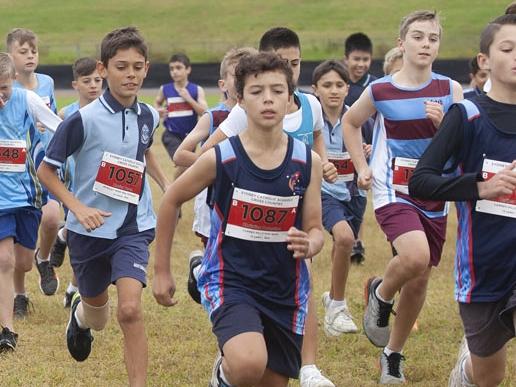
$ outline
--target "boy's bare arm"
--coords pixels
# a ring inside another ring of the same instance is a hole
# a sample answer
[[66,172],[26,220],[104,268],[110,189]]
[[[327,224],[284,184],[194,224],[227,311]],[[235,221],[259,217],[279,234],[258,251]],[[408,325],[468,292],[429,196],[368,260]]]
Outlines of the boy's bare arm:
[[155,99],[154,106],[158,112],[161,118],[165,118],[164,117],[167,111],[167,109],[163,107],[163,103],[165,102],[165,97],[163,91],[163,86],[161,86],[159,90],[158,94]]
[[321,195],[322,167],[320,157],[314,152],[312,152],[312,163],[310,183],[305,192],[303,200],[302,219],[303,217],[302,231],[293,227],[289,230],[287,241],[288,243],[287,248],[294,252],[294,258],[304,259],[313,257],[321,250],[324,242],[324,238],[321,221],[322,217],[321,212]]
[[192,198],[206,187],[212,184],[216,175],[216,162],[215,151],[213,150],[202,155],[197,162],[190,167],[167,188],[158,212],[156,232],[156,244],[155,255],[153,293],[158,303],[164,306],[173,306],[176,302],[173,298],[175,290],[175,283],[170,268],[172,242],[176,227],[179,208],[185,202]]
[[201,150],[201,152],[205,152],[213,147],[217,144],[223,141],[228,138],[224,133],[219,127],[209,137],[206,142],[202,145]]
[[178,166],[187,167],[191,166],[198,158],[198,155],[195,150],[198,144],[209,137],[210,118],[208,114],[204,114],[199,120],[194,128],[181,143],[173,156],[173,160]]
[[86,206],[82,203],[66,188],[57,175],[55,167],[44,161],[40,165],[37,172],[37,175],[42,184],[70,210],[73,212],[77,219],[87,231],[91,231],[102,226],[104,223],[104,217],[111,216],[110,212]]
[[358,174],[358,182],[359,188],[369,189],[372,181],[372,174],[365,157],[363,148],[361,126],[377,111],[371,99],[369,86],[359,98],[344,115],[342,121],[343,135],[346,148],[349,153]]
[[157,158],[154,151],[150,148],[145,152],[146,166],[146,171],[160,187],[163,193],[165,192],[167,187],[170,183],[168,179],[161,168]]
[[323,176],[324,180],[331,183],[335,182],[338,176],[337,170],[334,164],[328,161],[327,157],[326,148],[322,134],[322,130],[315,130],[313,133],[314,138],[313,145],[313,149],[319,156],[321,160],[322,164],[322,168]]
[[178,94],[187,102],[192,106],[192,107],[198,116],[204,113],[208,107],[207,104],[204,91],[202,87],[198,86],[198,95],[196,100],[191,96],[186,87],[178,89]]

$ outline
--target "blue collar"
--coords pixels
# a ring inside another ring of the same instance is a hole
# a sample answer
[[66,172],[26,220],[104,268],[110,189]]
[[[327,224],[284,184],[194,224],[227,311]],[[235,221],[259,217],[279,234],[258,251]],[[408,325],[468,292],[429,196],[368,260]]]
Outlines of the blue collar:
[[126,108],[116,100],[110,92],[108,87],[103,94],[99,98],[100,101],[105,108],[109,111],[114,114],[125,110],[126,109],[132,109],[137,115],[141,115],[141,109],[139,104],[137,98],[136,98],[134,103],[130,107]]

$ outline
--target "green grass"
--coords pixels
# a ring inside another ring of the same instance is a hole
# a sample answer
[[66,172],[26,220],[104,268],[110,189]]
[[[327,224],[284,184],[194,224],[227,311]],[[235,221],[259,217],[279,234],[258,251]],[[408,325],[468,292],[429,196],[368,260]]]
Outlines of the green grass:
[[[84,364],[73,361],[67,352],[64,335],[69,313],[62,308],[62,296],[71,274],[67,259],[58,272],[62,282],[57,296],[43,297],[37,286],[37,273],[34,268],[27,277],[29,295],[34,305],[34,310],[27,321],[16,321],[15,327],[20,336],[16,353],[0,357],[0,386],[123,386],[127,384],[122,348],[122,334],[115,318],[116,295],[113,286],[110,291],[112,310],[110,323],[104,331],[96,333],[91,356]],[[191,202],[183,206],[183,217],[179,225],[172,252],[172,265],[177,285],[178,306],[167,309],[157,305],[149,288],[145,289],[143,299],[144,313],[149,345],[149,386],[207,386],[217,346],[206,313],[190,299],[186,292],[187,270],[187,258],[190,251],[200,247],[200,241],[191,233],[192,206]],[[441,264],[432,274],[426,304],[419,318],[419,331],[411,335],[405,349],[407,378],[410,386],[445,386],[450,371],[454,365],[459,344],[463,333],[456,303],[453,298],[453,265],[456,219],[452,210],[448,230],[448,240],[445,246]],[[319,346],[317,363],[337,386],[375,386],[378,378],[377,361],[380,351],[371,345],[363,333],[332,339],[325,338],[322,326],[323,310],[320,300],[321,294],[329,288],[331,239],[327,235],[323,251],[313,262],[315,296],[317,301],[319,321]],[[359,327],[363,310],[362,285],[369,276],[382,273],[390,257],[390,248],[375,221],[371,206],[368,206],[365,223],[366,263],[362,266],[352,266],[347,291],[348,304]],[[509,359],[505,387],[516,385],[516,348],[514,340],[509,347]],[[156,134],[155,147],[164,169],[170,178],[175,172]],[[155,209],[160,205],[160,195],[156,185],[152,182]],[[151,261],[149,273],[149,285],[153,277],[151,248]],[[59,107],[69,102],[58,97]],[[142,100],[151,101],[153,96],[147,94]],[[292,381],[290,386],[298,386],[298,381]],[[216,96],[211,96],[210,101],[216,100]]]
[[508,0],[453,0],[426,0],[372,0],[367,2],[354,0],[344,2],[339,0],[314,1],[306,0],[266,0],[251,2],[243,0],[212,1],[192,0],[188,1],[146,0],[105,1],[101,0],[77,1],[48,0],[43,3],[37,0],[0,0],[0,32],[5,34],[13,27],[26,27],[35,31],[40,37],[41,63],[48,64],[71,63],[79,56],[94,55],[98,52],[101,39],[109,31],[120,26],[137,25],[149,42],[152,61],[165,62],[173,51],[185,50],[195,62],[219,61],[225,51],[232,46],[251,45],[256,46],[261,35],[266,29],[276,26],[288,26],[300,34],[304,60],[319,60],[342,57],[344,38],[350,33],[363,31],[370,35],[375,45],[375,56],[380,57],[395,44],[400,18],[415,9],[435,9],[441,12],[445,31],[440,58],[468,58],[476,53],[479,34],[487,22],[504,10]]

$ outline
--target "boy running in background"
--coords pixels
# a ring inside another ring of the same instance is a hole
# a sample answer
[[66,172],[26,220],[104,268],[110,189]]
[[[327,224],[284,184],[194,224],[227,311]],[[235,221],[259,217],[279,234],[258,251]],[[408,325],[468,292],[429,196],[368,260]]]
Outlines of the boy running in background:
[[[441,28],[437,14],[429,11],[416,11],[403,18],[400,27],[399,46],[403,53],[403,65],[399,72],[373,82],[344,116],[343,127],[346,145],[358,174],[358,184],[360,188],[373,188],[373,202],[378,223],[398,254],[387,265],[383,278],[372,277],[366,285],[367,305],[363,321],[365,334],[373,344],[384,349],[380,357],[381,370],[380,383],[391,384],[404,382],[402,350],[425,300],[426,290],[432,266],[436,266],[439,262],[445,238],[446,218],[448,207],[444,201],[422,201],[409,196],[408,181],[419,158],[430,142],[445,112],[453,102],[462,99],[462,90],[457,82],[432,72],[432,64],[438,53],[441,35]],[[373,136],[373,148],[369,167],[363,153],[360,126],[377,111],[382,114],[376,118]],[[394,296],[401,289],[400,297],[392,332],[389,327],[389,319],[394,303]]]
[[163,125],[166,129],[163,134],[162,141],[171,159],[172,159],[177,149],[186,136],[196,125],[198,120],[198,116],[202,115],[208,107],[203,88],[193,83],[189,82],[188,77],[191,72],[190,59],[184,54],[178,53],[171,56],[169,63],[169,69],[172,82],[161,86],[158,94],[155,100],[155,106],[163,120]]
[[[489,69],[492,86],[487,95],[480,94],[453,106],[445,117],[438,132],[422,157],[409,184],[410,193],[416,197],[457,201],[458,223],[455,268],[455,294],[464,328],[465,336],[460,349],[457,363],[450,376],[449,383],[450,387],[475,386],[497,386],[503,382],[507,357],[507,343],[515,337],[516,313],[516,175],[516,58],[516,14],[500,16],[486,26],[481,35],[478,62],[481,69]],[[446,163],[451,157],[460,168],[460,176],[442,176]]]
[[[58,231],[61,216],[60,205],[54,197],[48,195],[48,200],[42,209],[42,214],[39,239],[39,247],[30,261],[18,262],[15,268],[14,278],[15,294],[14,312],[17,317],[25,317],[28,313],[29,298],[26,293],[25,282],[25,273],[32,269],[32,261],[35,261],[40,278],[39,286],[42,293],[49,296],[55,294],[59,285],[59,281],[50,262],[50,252]],[[39,62],[38,42],[37,37],[30,29],[17,28],[10,31],[6,38],[6,46],[13,59],[16,70],[16,80],[12,86],[34,91],[54,113],[57,113],[54,91],[54,81],[47,75],[35,72]],[[44,157],[44,153],[52,135],[40,123],[36,123],[42,134],[42,140],[41,147],[35,156],[36,169]],[[46,190],[43,195],[47,196]]]
[[[322,161],[323,175],[325,180],[331,182],[335,181],[337,174],[335,166],[327,160],[326,151],[322,131],[324,125],[321,106],[316,97],[302,92],[296,89],[284,120],[283,129],[286,133],[310,146],[320,157]],[[315,299],[312,292],[310,296],[307,321],[302,353],[302,367],[300,373],[300,386],[305,387],[317,386],[326,387],[334,387],[333,383],[325,377],[315,365],[317,352],[317,312]],[[301,57],[301,51],[299,37],[294,31],[283,27],[277,27],[266,31],[260,40],[259,50],[263,52],[275,52],[289,64],[293,71],[293,79],[296,86],[300,75]],[[243,108],[237,104],[232,110],[228,117],[210,137],[203,146],[203,150],[210,148],[224,139],[239,134],[247,128],[247,115]]]
[[170,268],[170,251],[179,207],[207,186],[214,184],[212,223],[209,245],[200,270],[199,284],[203,305],[209,314],[221,353],[214,366],[211,386],[287,386],[289,379],[298,377],[301,361],[301,349],[309,289],[309,278],[305,260],[320,252],[323,242],[320,200],[321,167],[319,157],[304,144],[288,135],[283,130],[284,117],[294,90],[292,71],[282,58],[273,53],[261,53],[242,58],[236,68],[236,87],[240,104],[247,111],[248,129],[240,135],[232,137],[206,152],[167,191],[159,211],[153,292],[158,302],[166,306],[173,306],[175,288]]
[[[146,43],[135,28],[127,27],[113,31],[105,36],[101,44],[101,60],[97,67],[100,75],[107,81],[108,89],[97,99],[72,115],[60,125],[49,146],[47,154],[38,171],[41,181],[69,210],[66,224],[69,253],[73,270],[77,279],[80,296],[76,293],[72,302],[67,330],[67,345],[72,358],[82,362],[90,355],[92,339],[91,330],[103,330],[108,321],[110,310],[108,292],[109,284],[117,285],[117,318],[124,336],[124,357],[130,386],[144,386],[146,382],[148,353],[141,302],[142,291],[146,284],[146,273],[149,254],[148,247],[154,238],[155,217],[153,212],[150,188],[146,176],[146,171],[164,191],[168,183],[151,149],[153,133],[159,124],[159,114],[149,105],[138,102],[137,95],[149,68]],[[75,163],[73,192],[69,191],[56,175],[56,171],[71,155]]]
[[18,337],[14,332],[13,319],[13,308],[15,292],[13,276],[16,268],[31,262],[36,244],[42,207],[45,201],[41,184],[36,177],[35,156],[41,146],[42,135],[36,127],[36,122],[41,122],[49,130],[54,131],[61,121],[33,91],[12,87],[16,77],[14,62],[7,53],[0,53],[0,146],[2,150],[0,156],[0,322],[2,329],[0,336],[0,352],[15,349]]
[[470,99],[475,96],[483,94],[483,88],[489,77],[489,72],[480,68],[478,63],[476,55],[470,62],[470,71],[469,75],[470,79],[470,88],[464,91],[464,99]]
[[324,329],[327,336],[338,336],[344,333],[354,333],[358,331],[347,305],[345,297],[345,290],[351,261],[350,258],[354,242],[363,219],[366,201],[357,188],[355,175],[353,166],[343,143],[341,121],[342,114],[348,109],[344,104],[344,100],[348,91],[349,75],[341,62],[330,60],[322,63],[315,68],[312,77],[312,87],[322,106],[325,125],[323,132],[328,158],[337,166],[338,176],[336,183],[322,182],[322,218],[325,229],[332,235],[333,241],[332,253],[331,284],[329,292],[324,292],[322,298],[325,309]]
[[[347,69],[350,79],[348,91],[345,101],[346,106],[352,106],[371,82],[377,79],[375,76],[369,73],[372,60],[373,45],[369,37],[363,33],[359,32],[350,35],[346,38],[344,46],[344,63]],[[362,228],[360,227],[353,246],[351,258],[352,263],[363,264],[365,260],[365,248],[362,239],[363,239]],[[370,126],[362,128],[364,137],[367,144],[371,144],[371,137]],[[365,207],[367,204],[367,197],[365,197]]]
[[[66,119],[72,115],[81,108],[92,102],[101,95],[103,81],[96,67],[98,62],[94,59],[85,57],[77,60],[72,67],[73,77],[72,86],[78,93],[79,99],[71,104],[64,107],[58,113],[62,119]],[[53,248],[52,246],[50,261],[53,267],[60,267],[64,259],[66,248],[66,229],[64,226],[59,229]],[[65,163],[65,172],[64,181],[67,188],[72,190],[75,165],[71,156]],[[65,292],[63,303],[65,308],[70,307],[73,296],[78,290],[75,277],[72,272],[72,279]],[[65,208],[65,216],[69,210]]]

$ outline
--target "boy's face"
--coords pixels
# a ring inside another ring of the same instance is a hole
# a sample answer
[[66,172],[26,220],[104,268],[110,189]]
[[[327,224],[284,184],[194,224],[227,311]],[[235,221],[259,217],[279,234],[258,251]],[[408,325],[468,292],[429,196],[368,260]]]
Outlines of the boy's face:
[[149,63],[141,53],[135,47],[131,47],[127,49],[119,49],[113,57],[108,60],[107,67],[100,61],[97,65],[97,69],[102,78],[106,79],[112,95],[124,106],[130,106],[133,102],[147,74]]
[[181,62],[170,62],[169,67],[170,75],[174,82],[183,82],[187,80],[189,75],[191,71],[191,67],[187,67]]
[[10,75],[3,75],[1,76],[0,77],[0,108],[2,108],[4,104],[8,101],[12,94],[13,80]]
[[293,72],[293,79],[294,85],[298,86],[297,85],[300,74],[301,56],[299,47],[290,47],[286,48],[280,48],[275,50],[275,53],[279,55],[283,60],[287,61]]
[[437,56],[440,44],[440,30],[439,26],[436,22],[427,20],[425,21],[414,21],[408,28],[406,35],[404,39],[399,39],[399,46],[404,55],[404,59],[418,67],[427,67],[431,65]]
[[90,102],[94,100],[99,97],[102,91],[102,85],[103,81],[100,75],[96,69],[93,73],[84,76],[80,76],[74,81],[72,83],[73,88],[77,91],[81,99]]
[[344,58],[344,62],[347,66],[350,77],[353,82],[360,80],[369,70],[371,63],[372,58],[371,54],[367,51],[359,50],[355,50],[350,52],[348,56]]
[[235,71],[236,63],[227,66],[225,78],[221,80],[221,83],[219,83],[220,89],[221,87],[222,92],[226,93],[228,99],[236,101],[237,97],[237,94],[235,86]]
[[246,112],[249,121],[262,128],[273,128],[282,123],[290,101],[287,82],[285,74],[279,71],[270,71],[254,75],[249,75],[245,80],[245,84],[243,92],[243,97],[238,101]]
[[478,62],[481,69],[489,70],[491,79],[493,83],[493,90],[496,84],[500,84],[515,91],[516,87],[516,25],[503,25],[495,35],[492,43],[489,49],[489,55],[483,54],[478,55]]
[[38,49],[34,44],[32,45],[28,42],[26,42],[21,46],[18,41],[14,41],[11,47],[11,54],[17,73],[21,73],[28,74],[33,73],[36,69],[38,65],[39,57]]
[[316,85],[312,85],[316,96],[319,97],[323,109],[331,108],[329,109],[342,108],[346,96],[348,92],[348,85],[340,76],[336,71],[332,70],[325,74],[318,80]]
[[489,77],[489,72],[486,70],[479,69],[476,74],[470,74],[470,77],[472,82],[472,87],[476,87],[481,90],[482,90],[484,85]]

